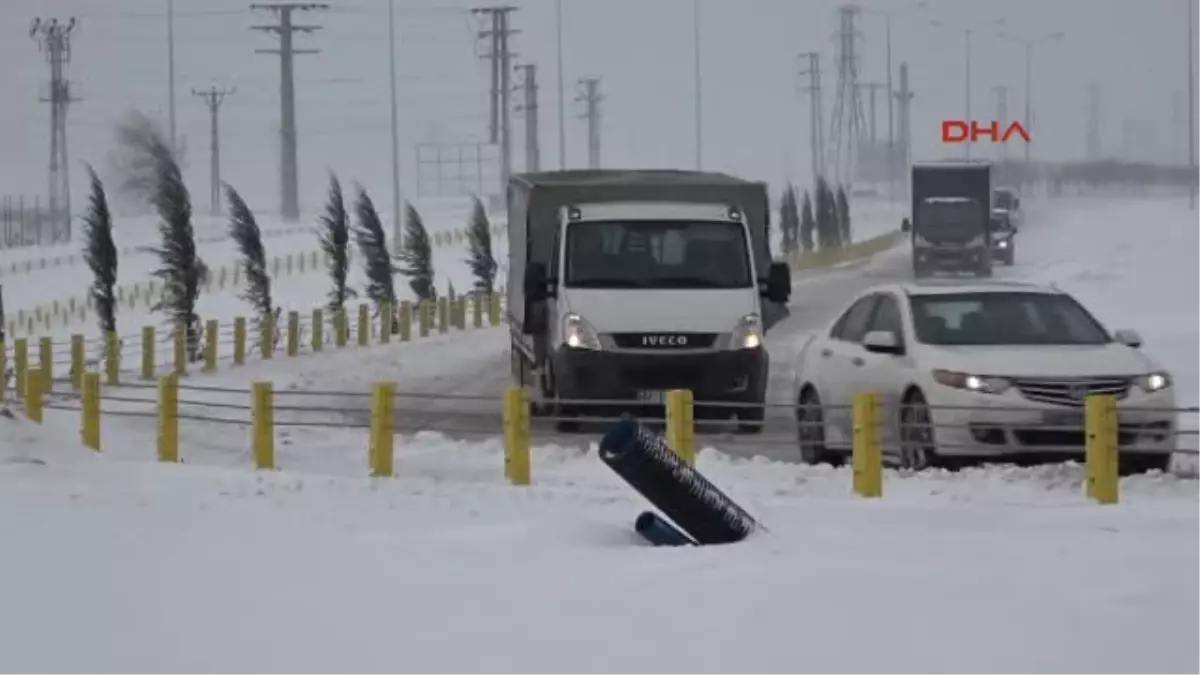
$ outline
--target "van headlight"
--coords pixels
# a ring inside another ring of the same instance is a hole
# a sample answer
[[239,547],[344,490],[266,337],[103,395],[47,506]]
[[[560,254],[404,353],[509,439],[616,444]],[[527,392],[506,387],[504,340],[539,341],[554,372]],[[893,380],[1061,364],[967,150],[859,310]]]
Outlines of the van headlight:
[[598,335],[593,327],[583,318],[579,314],[569,313],[563,317],[563,344],[571,348],[581,349],[600,350],[601,346]]
[[730,345],[731,349],[757,349],[763,345],[763,332],[761,319],[758,314],[749,314],[741,317],[733,330]]
[[1139,388],[1148,393],[1154,393],[1170,387],[1172,384],[1171,376],[1165,372],[1153,372],[1137,378],[1135,382]]
[[940,384],[950,387],[978,393],[997,394],[1002,393],[1010,387],[1011,383],[1005,378],[989,376],[981,376],[960,372],[941,369],[935,369],[931,373],[934,380]]

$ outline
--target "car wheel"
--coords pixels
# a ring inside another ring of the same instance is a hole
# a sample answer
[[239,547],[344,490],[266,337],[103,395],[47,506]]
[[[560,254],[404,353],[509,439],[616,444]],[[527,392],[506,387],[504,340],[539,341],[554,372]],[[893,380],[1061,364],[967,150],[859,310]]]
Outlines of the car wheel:
[[844,464],[844,458],[841,454],[831,453],[826,449],[822,407],[819,396],[815,390],[806,388],[799,397],[796,410],[798,448],[801,462],[812,465],[826,463],[836,467]]
[[900,411],[899,424],[900,451],[899,462],[901,467],[917,471],[936,465],[936,454],[935,431],[933,427],[929,408],[921,392],[914,392],[905,398]]

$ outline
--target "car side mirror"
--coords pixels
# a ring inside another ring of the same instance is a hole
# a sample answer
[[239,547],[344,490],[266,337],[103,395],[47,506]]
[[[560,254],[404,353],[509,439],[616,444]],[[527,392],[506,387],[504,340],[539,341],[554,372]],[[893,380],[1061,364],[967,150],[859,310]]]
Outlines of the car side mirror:
[[901,224],[901,231],[906,233],[911,231],[912,227],[911,222],[908,218],[903,218]]
[[1136,349],[1141,347],[1143,343],[1143,339],[1137,331],[1129,329],[1116,330],[1113,337],[1117,342]]
[[785,305],[790,299],[792,283],[790,266],[784,262],[772,262],[769,268],[768,278],[765,295],[768,300]]
[[898,335],[894,332],[889,330],[877,330],[868,332],[863,338],[861,344],[868,351],[874,353],[898,355],[904,352]]

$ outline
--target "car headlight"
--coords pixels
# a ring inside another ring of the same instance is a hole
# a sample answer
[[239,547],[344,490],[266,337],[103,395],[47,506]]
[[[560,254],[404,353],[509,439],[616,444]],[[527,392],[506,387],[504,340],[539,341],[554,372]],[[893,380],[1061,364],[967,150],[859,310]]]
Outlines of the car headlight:
[[577,314],[569,313],[564,316],[563,323],[563,344],[571,348],[583,349],[600,350],[601,346],[598,335],[593,327],[587,321]]
[[1164,372],[1154,372],[1142,376],[1136,379],[1135,382],[1139,388],[1148,393],[1158,392],[1171,386],[1172,382],[1170,375]]
[[761,347],[763,343],[763,334],[761,318],[756,314],[749,314],[741,317],[733,330],[730,345],[732,349],[755,349]]
[[1002,393],[1011,386],[1011,381],[1001,377],[975,375],[961,372],[939,369],[934,369],[931,374],[934,380],[940,384],[950,387],[979,393],[998,394]]

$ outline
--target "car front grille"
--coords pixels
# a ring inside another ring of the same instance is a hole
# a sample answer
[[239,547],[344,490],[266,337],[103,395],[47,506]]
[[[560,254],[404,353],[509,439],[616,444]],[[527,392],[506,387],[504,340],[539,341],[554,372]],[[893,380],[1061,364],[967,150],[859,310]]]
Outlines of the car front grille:
[[1102,394],[1115,395],[1119,400],[1126,397],[1132,384],[1130,378],[1118,377],[1090,377],[1086,378],[1018,378],[1012,382],[1026,399],[1037,402],[1078,407],[1082,407],[1089,395]]

